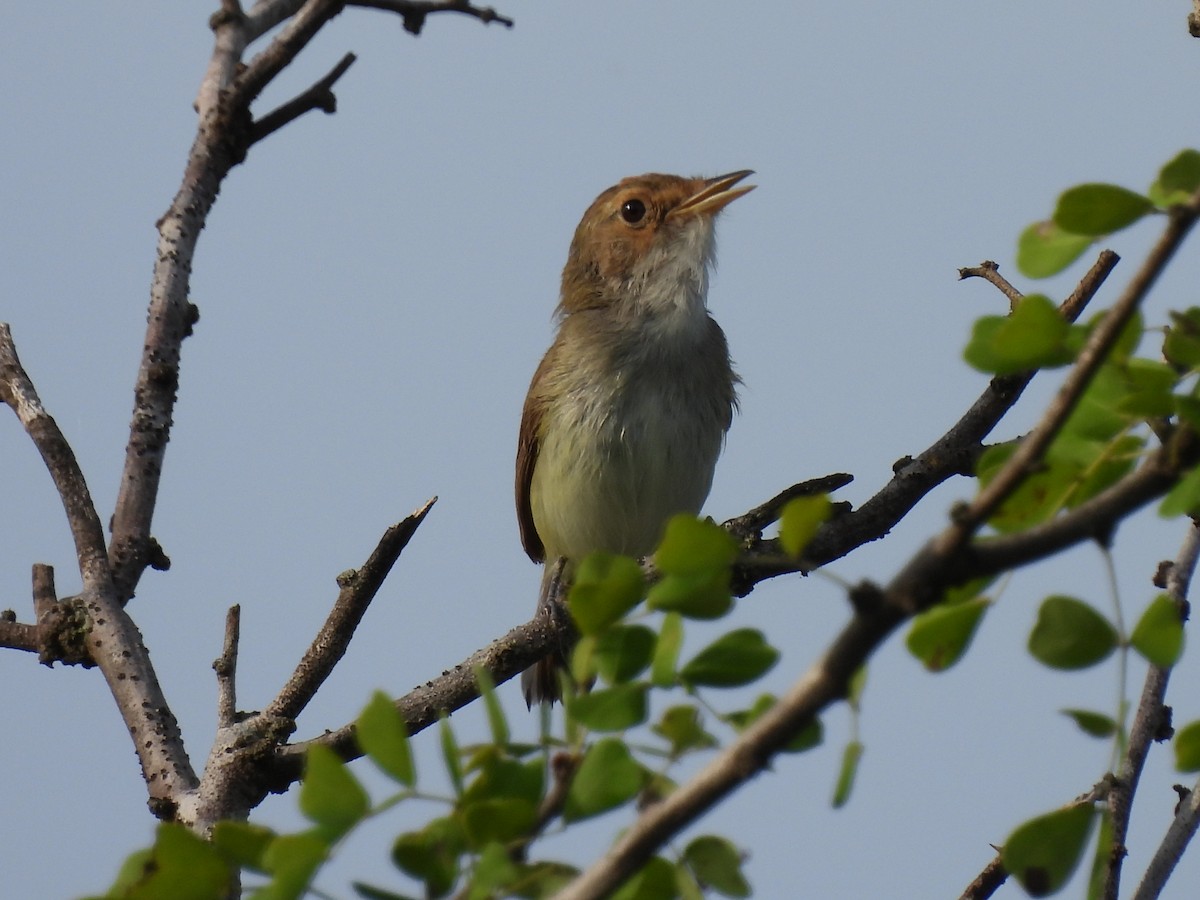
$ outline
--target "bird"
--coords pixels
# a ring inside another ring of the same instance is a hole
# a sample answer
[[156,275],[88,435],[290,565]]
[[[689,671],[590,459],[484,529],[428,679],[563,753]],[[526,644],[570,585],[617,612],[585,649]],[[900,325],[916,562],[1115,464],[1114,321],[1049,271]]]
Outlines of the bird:
[[[594,550],[643,558],[655,549],[670,518],[678,513],[698,514],[709,492],[716,463],[737,406],[738,377],[734,371],[727,340],[708,308],[709,275],[715,264],[715,220],[721,209],[756,186],[741,184],[753,171],[742,170],[710,178],[651,173],[626,178],[601,193],[588,208],[575,230],[562,274],[554,340],[533,375],[523,407],[519,430],[515,480],[516,510],[523,549],[534,562],[544,563],[538,610],[556,613],[559,580],[569,583],[574,566]],[[562,699],[559,670],[565,667],[568,646],[559,648],[521,674],[526,705]]]

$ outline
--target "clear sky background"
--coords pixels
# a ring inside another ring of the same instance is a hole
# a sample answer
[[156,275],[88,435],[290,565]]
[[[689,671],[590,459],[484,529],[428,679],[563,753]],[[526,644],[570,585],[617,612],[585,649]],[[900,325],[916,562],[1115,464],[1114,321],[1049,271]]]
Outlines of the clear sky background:
[[[181,389],[154,531],[174,563],[169,573],[147,572],[132,607],[198,767],[216,726],[213,673],[227,605],[243,604],[240,706],[260,709],[291,671],[336,596],[335,575],[363,561],[384,529],[435,494],[441,498],[378,597],[348,656],[298,724],[302,739],[350,720],[376,687],[397,696],[465,657],[532,613],[539,574],[520,549],[511,497],[519,409],[532,371],[550,339],[558,278],[573,228],[595,194],[624,176],[652,170],[703,175],[753,167],[759,189],[724,212],[711,306],[727,333],[746,388],[706,510],[720,520],[743,512],[793,482],[839,470],[857,477],[839,496],[859,504],[888,479],[894,459],[919,452],[954,422],[987,382],[960,359],[973,318],[1005,308],[994,288],[956,279],[956,268],[994,258],[1012,278],[1016,235],[1071,184],[1102,179],[1142,189],[1179,149],[1200,144],[1195,109],[1200,43],[1186,35],[1187,3],[1053,2],[880,4],[544,3],[498,0],[515,30],[444,15],[413,40],[393,17],[363,9],[344,12],[256,107],[262,114],[320,77],[349,49],[360,58],[338,86],[338,115],[311,114],[258,146],[226,182],[196,255],[192,295],[202,319],[184,348]],[[0,319],[11,323],[22,359],[80,459],[103,519],[116,500],[159,218],[177,188],[196,122],[191,104],[210,52],[209,3],[50,4],[14,4],[0,33]],[[1030,660],[1024,644],[1040,598],[1057,591],[1111,607],[1101,555],[1086,547],[1011,580],[965,661],[945,675],[927,675],[895,639],[873,660],[860,729],[867,750],[850,807],[828,808],[849,717],[841,707],[825,716],[826,745],[781,761],[696,827],[728,835],[751,852],[746,871],[759,897],[956,897],[1014,825],[1086,791],[1108,766],[1109,745],[1081,735],[1059,708],[1115,708],[1116,661],[1083,674],[1051,673]],[[6,897],[63,898],[106,888],[124,855],[150,841],[153,826],[133,751],[98,671],[40,667],[27,653],[0,653],[5,732],[0,741],[0,867]],[[0,418],[0,604],[30,619],[29,565],[54,563],[62,595],[80,584],[60,504],[31,444],[12,415]],[[785,655],[766,686],[779,693],[811,662],[849,615],[842,589],[817,575],[762,585],[718,628],[761,627]],[[829,567],[842,579],[887,579],[971,488],[964,480],[935,492],[889,538]],[[403,807],[356,835],[318,883],[330,896],[349,897],[353,877],[397,887],[386,853],[391,837],[436,811]],[[1149,511],[1119,533],[1118,584],[1131,622],[1153,593],[1149,577],[1184,534]],[[1134,882],[1172,815],[1175,775],[1159,747],[1144,777],[1126,872]],[[1195,239],[1148,304],[1149,321],[1197,302],[1200,252]],[[544,851],[586,862],[624,822],[614,815]],[[1157,229],[1150,222],[1111,243],[1125,258],[1100,300],[1109,303]],[[1195,649],[1172,680],[1177,722],[1200,718]],[[1025,430],[1055,382],[1044,377],[996,436]],[[294,795],[265,803],[257,820],[297,828]],[[1192,853],[1167,896],[1196,897],[1200,854]],[[500,690],[519,734],[537,730],[512,683]],[[426,784],[440,785],[440,764],[426,736],[417,757]],[[474,707],[453,716],[464,741],[484,729]],[[1040,287],[1062,297],[1083,269]],[[716,634],[699,626],[688,633],[692,652]],[[712,698],[730,709],[749,698],[736,693]],[[1128,691],[1135,697],[1144,669],[1133,664]]]

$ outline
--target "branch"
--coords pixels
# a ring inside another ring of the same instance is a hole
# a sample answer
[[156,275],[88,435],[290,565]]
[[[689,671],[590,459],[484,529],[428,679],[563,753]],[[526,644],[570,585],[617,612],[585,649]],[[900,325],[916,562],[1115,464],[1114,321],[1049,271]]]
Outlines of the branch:
[[256,143],[308,112],[318,108],[327,114],[336,113],[337,99],[331,88],[357,59],[354,53],[347,53],[337,65],[325,76],[301,94],[254,122],[250,130],[249,144]]
[[[44,410],[33,384],[19,362],[8,325],[0,323],[0,397],[14,409],[44,460],[62,500],[75,543],[83,589],[80,600],[89,621],[87,644],[89,653],[103,673],[138,753],[143,775],[155,813],[170,815],[180,794],[195,787],[197,780],[185,751],[178,725],[167,703],[138,630],[119,603],[104,544],[100,522],[74,454],[52,417]],[[47,584],[38,585],[39,605],[45,605]]]
[[1147,869],[1142,881],[1134,895],[1132,900],[1154,900],[1159,897],[1175,867],[1200,824],[1200,780],[1189,790],[1177,785],[1176,789],[1181,795],[1174,818]]
[[229,727],[235,723],[237,718],[236,690],[236,672],[238,651],[240,636],[240,605],[233,605],[227,611],[222,655],[212,663],[217,678],[218,692],[217,714],[219,728]]
[[[967,412],[943,435],[915,459],[907,457],[896,463],[893,479],[858,509],[833,519],[823,525],[805,551],[804,565],[809,568],[826,564],[842,557],[863,544],[883,537],[929,492],[955,474],[971,475],[985,438],[1017,401],[1036,373],[995,377]],[[780,552],[775,542],[766,542],[739,561],[740,582],[735,587],[740,595],[748,593],[758,581],[801,570],[801,565]],[[1059,309],[1066,321],[1075,321],[1105,281],[1119,259],[1115,253],[1105,249]]]
[[[1129,735],[1126,751],[1112,792],[1109,797],[1109,808],[1113,825],[1112,845],[1104,885],[1104,897],[1108,900],[1117,900],[1121,870],[1126,853],[1125,843],[1134,796],[1151,742],[1168,740],[1171,734],[1170,713],[1164,702],[1171,669],[1152,665],[1148,669],[1141,697]],[[1188,593],[1200,553],[1200,525],[1192,521],[1180,551],[1168,571],[1165,586],[1168,594],[1182,612],[1186,609]],[[1137,896],[1158,896],[1190,837],[1181,833],[1170,841],[1170,850],[1158,849],[1139,886]],[[1177,810],[1176,822],[1181,818]]]
[[1008,299],[1010,303],[1010,311],[1015,308],[1019,301],[1023,298],[1023,294],[1019,291],[999,273],[999,267],[994,261],[986,260],[977,267],[963,267],[958,270],[960,279],[963,280],[974,277],[982,278],[997,287]]
[[[552,621],[554,617],[536,614],[532,620],[512,629],[505,635],[446,671],[395,701],[395,707],[404,720],[410,738],[438,721],[441,715],[454,712],[478,698],[480,693],[474,674],[477,667],[486,670],[498,685],[514,677],[563,644],[568,623]],[[356,741],[352,722],[309,741],[295,743],[280,748],[263,773],[266,789],[281,793],[300,777],[307,748],[314,744],[322,744],[332,749],[345,761],[357,759],[363,754]]]
[[307,705],[345,653],[356,629],[370,604],[401,553],[436,501],[436,496],[400,522],[388,528],[361,569],[348,571],[337,577],[341,591],[326,621],[285,685],[264,711],[266,716],[295,719]]
[[33,384],[20,363],[8,324],[0,322],[0,399],[12,408],[37,448],[51,476],[64,507],[74,543],[82,580],[86,591],[99,592],[109,587],[107,555],[102,527],[84,478],[73,452],[54,420],[44,409]]
[[445,0],[441,2],[409,2],[405,0],[349,0],[348,5],[394,12],[402,16],[404,29],[414,35],[419,35],[429,14],[444,12],[456,12],[476,19],[485,24],[497,23],[512,29],[514,20],[499,15],[492,7],[478,7],[460,0]]

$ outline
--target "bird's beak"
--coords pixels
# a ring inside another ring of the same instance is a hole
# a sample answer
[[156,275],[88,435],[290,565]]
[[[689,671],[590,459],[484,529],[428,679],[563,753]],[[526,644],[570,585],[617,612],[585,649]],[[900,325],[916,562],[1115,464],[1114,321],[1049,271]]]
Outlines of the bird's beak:
[[699,190],[669,212],[669,216],[697,214],[713,215],[737,198],[753,190],[757,186],[751,185],[734,188],[737,183],[754,174],[752,170],[742,170],[701,181]]

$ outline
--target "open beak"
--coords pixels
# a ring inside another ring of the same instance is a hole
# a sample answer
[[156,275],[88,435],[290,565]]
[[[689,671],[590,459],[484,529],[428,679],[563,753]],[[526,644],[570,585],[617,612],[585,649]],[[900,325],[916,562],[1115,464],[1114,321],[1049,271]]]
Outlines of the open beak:
[[753,190],[757,186],[751,185],[734,188],[738,183],[754,173],[750,170],[741,170],[701,181],[699,190],[669,212],[669,216],[696,214],[704,214],[713,215],[737,198]]

